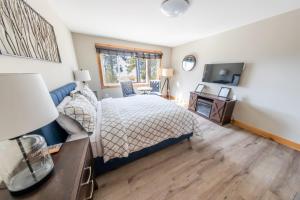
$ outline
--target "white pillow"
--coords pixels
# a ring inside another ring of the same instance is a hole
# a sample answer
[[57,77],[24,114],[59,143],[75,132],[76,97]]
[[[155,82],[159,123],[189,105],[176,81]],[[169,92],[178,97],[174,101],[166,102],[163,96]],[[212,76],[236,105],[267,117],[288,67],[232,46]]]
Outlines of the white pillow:
[[90,136],[85,132],[83,133],[77,134],[73,134],[69,135],[66,141],[68,142],[77,140],[82,139]]
[[91,104],[96,108],[94,109],[97,109],[97,105],[98,101],[95,95],[91,89],[87,86],[85,85],[80,91],[81,94],[88,99]]
[[69,134],[71,135],[78,134],[86,134],[85,130],[82,127],[78,122],[68,116],[61,113],[60,113],[58,118],[56,120],[59,125]]
[[72,99],[72,100],[68,102],[65,106],[62,113],[77,121],[83,128],[86,132],[94,132],[95,127],[96,123],[96,110],[87,99],[83,96],[79,94],[75,94]]
[[70,96],[66,96],[63,100],[57,107],[58,112],[63,113],[64,112],[64,108],[66,104],[70,102],[72,99],[72,97]]

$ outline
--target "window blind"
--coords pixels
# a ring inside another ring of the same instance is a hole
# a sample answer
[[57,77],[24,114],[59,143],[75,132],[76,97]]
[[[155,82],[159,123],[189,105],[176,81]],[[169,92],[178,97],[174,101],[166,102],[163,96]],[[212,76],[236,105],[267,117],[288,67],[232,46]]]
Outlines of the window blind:
[[127,49],[114,48],[104,47],[97,47],[96,45],[96,49],[97,53],[112,55],[126,56],[137,57],[135,58],[153,59],[161,59],[162,57],[162,53],[156,53],[148,52],[138,51]]

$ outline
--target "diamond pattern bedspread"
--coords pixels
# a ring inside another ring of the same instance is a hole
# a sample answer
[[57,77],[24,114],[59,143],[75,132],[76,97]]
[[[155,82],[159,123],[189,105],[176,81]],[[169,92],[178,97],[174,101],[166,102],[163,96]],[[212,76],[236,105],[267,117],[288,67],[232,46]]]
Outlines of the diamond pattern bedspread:
[[185,134],[192,133],[196,134],[200,132],[195,116],[190,112],[183,108],[178,106],[174,103],[154,95],[138,95],[133,97],[110,99],[106,99],[102,100],[102,118],[100,132],[104,162],[117,157],[126,157],[131,153],[156,144],[170,138],[176,138]]

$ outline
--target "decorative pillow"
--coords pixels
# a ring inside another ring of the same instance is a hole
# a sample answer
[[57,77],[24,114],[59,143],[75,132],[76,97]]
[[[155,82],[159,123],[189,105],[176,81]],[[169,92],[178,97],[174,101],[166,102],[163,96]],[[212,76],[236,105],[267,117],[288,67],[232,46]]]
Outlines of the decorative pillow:
[[59,125],[69,134],[79,134],[86,133],[80,124],[76,121],[68,116],[64,114],[64,108],[72,99],[72,97],[68,96],[66,96],[61,103],[57,106],[57,111],[58,109],[59,114],[58,118],[56,120]]
[[91,89],[87,86],[85,85],[80,91],[81,94],[88,99],[91,104],[96,108],[94,109],[97,109],[97,105],[98,101],[95,95]]
[[96,123],[96,111],[95,109],[87,99],[83,96],[79,94],[75,94],[70,102],[65,105],[63,114],[64,114],[77,121],[83,128],[86,132],[94,132],[95,127]]

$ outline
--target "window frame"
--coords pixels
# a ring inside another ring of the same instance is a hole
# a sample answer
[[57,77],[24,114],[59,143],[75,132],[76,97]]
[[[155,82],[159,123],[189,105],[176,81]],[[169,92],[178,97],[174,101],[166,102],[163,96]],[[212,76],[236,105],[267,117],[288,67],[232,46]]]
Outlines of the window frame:
[[[139,48],[135,48],[119,45],[106,44],[102,44],[96,43],[95,46],[97,48],[105,47],[112,48],[116,48],[125,50],[136,51],[142,51],[146,53],[158,53],[162,55],[163,58],[163,54],[162,51],[156,50],[143,49]],[[100,83],[101,89],[110,88],[115,88],[120,87],[120,84],[111,84],[111,85],[106,83],[106,84],[104,83],[103,72],[103,68],[101,62],[101,57],[100,53],[96,52],[96,57],[98,68]],[[146,83],[133,83],[134,86],[149,86],[150,84],[149,76],[148,78],[147,76]],[[162,67],[162,57],[160,60],[160,65],[158,71],[160,71]],[[159,77],[159,72],[157,75],[157,80]],[[147,68],[148,68],[147,64],[146,67]]]

